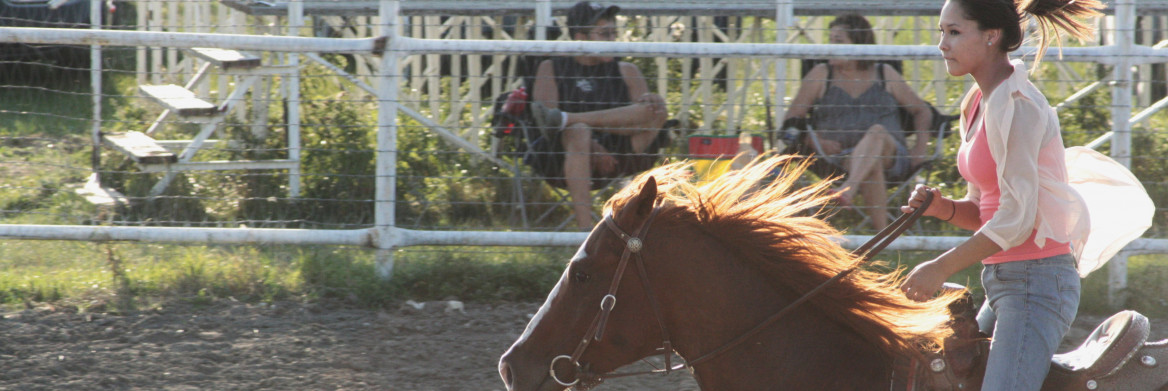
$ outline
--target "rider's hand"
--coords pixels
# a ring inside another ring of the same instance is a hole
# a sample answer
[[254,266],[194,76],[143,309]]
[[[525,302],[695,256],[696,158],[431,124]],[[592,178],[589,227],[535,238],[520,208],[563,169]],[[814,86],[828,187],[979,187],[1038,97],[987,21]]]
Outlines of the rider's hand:
[[951,274],[944,267],[937,259],[918,264],[909,274],[900,287],[901,291],[905,293],[906,297],[915,301],[926,301],[932,298],[942,286]]
[[955,206],[953,200],[943,197],[938,189],[929,187],[924,185],[916,185],[905,205],[900,208],[903,213],[912,213],[923,204],[927,193],[933,193],[933,200],[925,211],[924,215],[943,219],[952,217]]

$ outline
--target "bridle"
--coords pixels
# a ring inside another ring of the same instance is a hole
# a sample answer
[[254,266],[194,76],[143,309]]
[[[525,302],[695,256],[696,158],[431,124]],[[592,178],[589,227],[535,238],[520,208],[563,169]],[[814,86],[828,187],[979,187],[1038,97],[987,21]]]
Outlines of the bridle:
[[[655,206],[638,231],[637,237],[630,235],[616,224],[610,212],[604,216],[603,224],[626,243],[607,294],[601,299],[599,311],[572,354],[556,356],[550,361],[549,372],[552,380],[565,387],[576,387],[586,390],[608,379],[638,375],[670,372],[694,367],[734,348],[767,328],[821,292],[828,286],[854,272],[886,247],[922,215],[934,198],[932,192],[926,192],[925,201],[910,214],[904,214],[852,252],[860,257],[856,264],[818,285],[750,330],[719,347],[694,359],[674,366],[671,361],[673,351],[669,333],[664,321],[658,300],[648,278],[641,253],[644,247],[643,239],[647,234],[653,220],[662,210],[662,206]],[[664,361],[664,368],[634,372],[599,374],[591,373],[587,365],[582,365],[579,360],[592,341],[602,341],[608,318],[616,303],[616,293],[631,258],[635,258],[639,278],[662,334],[662,347],[657,349]],[[576,379],[570,383],[557,377],[555,366],[560,360],[566,360],[576,369]]]
[[[663,209],[659,206],[655,206],[646,220],[642,223],[637,236],[630,235],[616,224],[611,213],[607,213],[603,220],[604,225],[620,238],[626,245],[616,269],[614,277],[607,294],[601,299],[599,311],[586,331],[583,338],[571,355],[559,355],[550,362],[549,372],[552,379],[562,386],[569,387],[580,385],[580,388],[587,389],[600,383],[606,379],[653,373],[667,373],[673,370],[684,368],[684,365],[674,368],[671,364],[672,347],[668,330],[664,322],[656,296],[647,277],[641,252],[644,238],[654,219]],[[613,374],[594,374],[589,372],[587,367],[580,364],[579,359],[591,342],[602,340],[608,318],[616,304],[616,293],[630,260],[634,255],[640,279],[662,333],[663,339],[662,347],[658,349],[665,361],[665,369],[658,370]],[[576,368],[576,380],[569,382],[560,379],[556,374],[555,365],[558,361],[565,359]]]

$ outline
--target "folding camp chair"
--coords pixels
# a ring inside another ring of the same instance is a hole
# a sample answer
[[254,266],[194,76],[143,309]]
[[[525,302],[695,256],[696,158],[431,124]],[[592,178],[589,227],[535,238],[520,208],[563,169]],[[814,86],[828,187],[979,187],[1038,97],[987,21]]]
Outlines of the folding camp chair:
[[[791,118],[784,122],[781,134],[790,134],[789,143],[783,153],[803,156],[816,159],[812,164],[810,170],[821,178],[836,177],[846,180],[847,171],[842,165],[844,156],[830,156],[823,152],[817,135],[807,118]],[[960,116],[942,114],[931,103],[929,107],[933,115],[930,137],[933,143],[932,153],[921,163],[909,169],[905,176],[886,179],[886,183],[891,192],[888,198],[889,202],[899,202],[917,184],[926,184],[930,172],[936,161],[944,156],[944,141],[951,132],[953,122]],[[869,214],[856,208],[856,212],[863,217],[857,227],[867,224],[872,218]],[[876,213],[887,213],[890,221],[896,217],[890,210],[889,205],[883,207],[872,206],[881,209]],[[913,124],[911,115],[902,109],[902,124]]]
[[[496,99],[492,119],[496,145],[494,149],[497,156],[508,156],[518,163],[514,168],[514,193],[512,201],[524,227],[553,225],[554,230],[562,230],[570,224],[574,217],[562,172],[562,152],[554,152],[553,140],[533,123],[529,107],[531,101],[524,88],[500,94]],[[592,203],[595,204],[597,197],[607,197],[624,185],[628,175],[612,178],[597,177],[592,179],[591,188]],[[551,202],[533,203],[525,198],[523,181],[529,179],[538,180],[551,198]],[[680,123],[675,118],[665,122],[657,139],[650,149],[668,147],[671,142],[670,134]],[[593,220],[599,220],[600,216],[593,211]],[[516,110],[514,104],[519,104],[524,107]],[[532,211],[528,210],[528,206],[537,207]]]
[[[568,197],[565,190],[548,182],[549,178],[542,177],[534,167],[547,158],[540,153],[547,141],[535,125],[527,106],[532,103],[525,87],[506,92],[496,97],[490,125],[493,129],[492,148],[496,156],[507,158],[515,164],[511,168],[513,185],[510,202],[513,218],[523,228],[550,226],[554,230],[561,230],[572,220],[571,209],[567,203]],[[530,198],[528,193],[531,187],[537,188],[538,194]],[[565,210],[568,214],[566,218],[560,219]]]
[[[809,169],[822,178],[837,176],[846,178],[847,173],[843,165],[843,156],[829,156],[823,152],[816,133],[810,124],[811,112],[806,117],[788,119],[780,128],[778,135],[788,144],[782,153],[817,157]],[[886,183],[892,191],[888,199],[889,203],[897,202],[916,184],[927,180],[922,174],[927,173],[935,161],[943,155],[944,148],[943,141],[950,132],[952,122],[959,117],[941,114],[934,106],[928,105],[934,119],[929,129],[933,131],[930,135],[934,142],[933,152],[923,163],[909,169],[904,176],[885,178]],[[901,129],[914,129],[915,125],[911,113],[902,106],[899,111]],[[816,65],[828,61],[820,59],[807,59],[802,61],[802,76],[806,76]],[[903,62],[896,60],[876,62],[878,67],[889,66],[899,73],[903,68]],[[871,220],[871,216],[858,208],[852,208],[864,218],[857,227],[867,223]],[[872,207],[880,209],[880,213],[889,213],[889,205]],[[877,76],[883,81],[883,71],[878,68]]]

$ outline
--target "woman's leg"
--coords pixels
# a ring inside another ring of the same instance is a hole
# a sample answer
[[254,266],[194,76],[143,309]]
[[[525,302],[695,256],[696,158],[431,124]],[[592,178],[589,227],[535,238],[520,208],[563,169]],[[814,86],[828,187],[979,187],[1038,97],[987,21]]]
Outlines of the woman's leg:
[[1049,369],[1051,359],[1077,313],[1080,289],[1080,281],[1071,255],[1062,255],[1041,259],[987,265],[982,273],[983,285],[987,293],[987,299],[977,319],[984,331],[993,335],[982,391],[1039,391]]
[[867,179],[859,184],[859,192],[863,197],[864,203],[870,207],[867,210],[874,229],[878,231],[884,229],[888,224],[888,218],[885,208],[888,201],[888,196],[885,177],[883,169],[873,169]]
[[883,229],[887,224],[887,218],[883,209],[887,201],[886,185],[883,171],[890,165],[895,157],[896,147],[896,141],[888,131],[881,125],[877,124],[868,129],[847,159],[845,166],[849,175],[841,187],[847,188],[841,196],[850,201],[854,199],[854,195],[858,192],[864,197],[864,204],[875,207],[869,214],[872,220],[874,228],[878,230]]

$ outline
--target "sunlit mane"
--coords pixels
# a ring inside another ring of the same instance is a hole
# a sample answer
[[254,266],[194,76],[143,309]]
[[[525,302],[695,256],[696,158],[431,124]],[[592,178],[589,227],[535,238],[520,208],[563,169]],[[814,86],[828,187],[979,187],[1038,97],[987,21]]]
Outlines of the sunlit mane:
[[[800,187],[795,182],[807,168],[805,164],[795,164],[788,156],[757,160],[746,168],[728,173],[704,184],[695,184],[691,181],[688,162],[669,164],[642,174],[607,202],[606,209],[619,210],[634,196],[648,177],[653,176],[658,184],[658,192],[665,202],[656,224],[694,224],[729,248],[741,249],[742,257],[726,257],[727,260],[747,263],[766,275],[779,293],[792,299],[810,290],[832,276],[854,265],[859,260],[836,242],[841,233],[823,221],[822,206],[831,198],[824,194],[830,183],[822,182]],[[826,316],[853,329],[862,337],[891,354],[914,354],[921,344],[937,344],[950,333],[944,323],[949,319],[947,305],[957,297],[952,295],[921,303],[908,300],[897,288],[899,272],[883,274],[870,271],[857,271],[819,294],[811,303]]]

